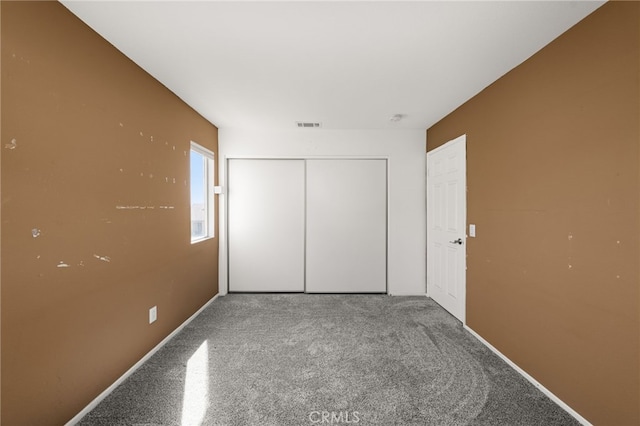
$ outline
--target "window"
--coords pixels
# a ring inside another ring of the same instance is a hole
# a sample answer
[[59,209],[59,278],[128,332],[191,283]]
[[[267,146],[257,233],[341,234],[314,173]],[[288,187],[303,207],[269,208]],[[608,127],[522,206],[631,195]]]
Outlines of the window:
[[191,242],[193,243],[214,237],[214,199],[213,194],[214,176],[214,154],[210,151],[197,144],[192,141],[190,153],[190,178]]

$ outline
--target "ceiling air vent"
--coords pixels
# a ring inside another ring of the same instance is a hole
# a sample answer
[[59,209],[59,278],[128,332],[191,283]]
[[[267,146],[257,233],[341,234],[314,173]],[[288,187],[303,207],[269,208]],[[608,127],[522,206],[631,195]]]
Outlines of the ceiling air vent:
[[317,122],[296,122],[298,128],[319,128],[321,127],[321,123]]

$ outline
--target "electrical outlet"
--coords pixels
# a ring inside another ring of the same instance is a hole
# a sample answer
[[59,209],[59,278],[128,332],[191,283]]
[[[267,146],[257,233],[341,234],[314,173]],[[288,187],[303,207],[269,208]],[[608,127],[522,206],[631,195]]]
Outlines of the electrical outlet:
[[153,307],[149,309],[149,325],[157,320],[157,306],[153,306]]

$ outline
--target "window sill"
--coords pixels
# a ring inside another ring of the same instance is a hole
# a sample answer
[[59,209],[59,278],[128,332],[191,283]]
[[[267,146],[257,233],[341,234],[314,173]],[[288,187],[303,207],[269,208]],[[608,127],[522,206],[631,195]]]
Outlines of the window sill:
[[205,236],[207,237],[203,237],[196,239],[192,239],[191,242],[192,245],[195,244],[215,238],[214,236]]

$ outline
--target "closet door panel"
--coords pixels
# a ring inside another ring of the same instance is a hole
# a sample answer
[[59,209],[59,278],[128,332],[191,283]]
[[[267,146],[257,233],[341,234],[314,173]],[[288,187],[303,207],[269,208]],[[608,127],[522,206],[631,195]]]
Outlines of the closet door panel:
[[304,292],[305,178],[305,160],[231,159],[228,163],[228,236],[229,292]]
[[371,159],[321,160],[307,160],[307,196],[306,210],[307,224],[306,247],[306,291],[312,293],[386,293],[387,213],[387,183],[386,160]]

